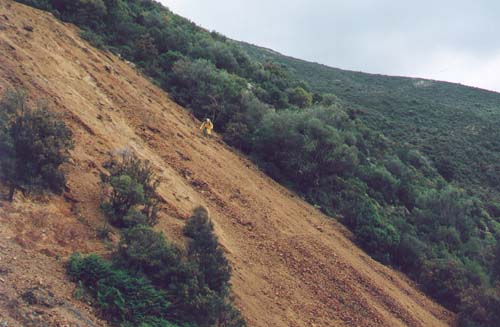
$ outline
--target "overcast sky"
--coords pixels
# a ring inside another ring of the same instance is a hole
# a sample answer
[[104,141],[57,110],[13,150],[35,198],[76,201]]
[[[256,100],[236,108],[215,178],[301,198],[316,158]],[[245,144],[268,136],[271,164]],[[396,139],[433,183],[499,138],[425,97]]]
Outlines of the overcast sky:
[[217,31],[229,37],[270,48],[287,55],[340,68],[365,72],[418,77],[450,81],[493,90],[500,91],[500,1],[492,0],[425,0],[415,1],[391,0],[159,0],[173,11],[208,29]]

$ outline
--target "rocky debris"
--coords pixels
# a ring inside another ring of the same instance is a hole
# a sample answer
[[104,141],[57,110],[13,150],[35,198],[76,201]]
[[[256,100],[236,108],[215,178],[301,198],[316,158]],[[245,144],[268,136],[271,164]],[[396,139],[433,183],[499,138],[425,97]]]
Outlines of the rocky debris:
[[25,290],[21,297],[25,302],[31,305],[39,305],[52,308],[62,303],[56,299],[54,293],[48,290],[41,287],[36,287]]
[[29,25],[25,25],[24,24],[23,29],[29,32],[33,32],[34,29],[33,26]]
[[151,124],[147,124],[146,127],[152,132],[156,134],[159,134],[160,132],[159,128]]
[[180,175],[189,180],[192,178],[192,173],[189,169],[185,168],[181,168],[179,171]]
[[209,189],[208,184],[206,182],[196,179],[192,179],[190,182],[191,185],[195,188],[199,190],[205,191]]
[[70,192],[65,192],[64,194],[63,192],[63,197],[67,202],[75,204],[81,202]]
[[0,267],[0,276],[3,275],[7,275],[12,272],[12,270],[8,268],[4,267]]
[[241,225],[246,227],[251,230],[251,229],[255,228],[255,222],[248,220],[240,218],[238,218],[237,220],[236,218],[236,222]]
[[176,151],[176,152],[179,156],[181,160],[186,161],[191,161],[191,158],[183,153],[179,151]]
[[132,68],[136,68],[136,65],[133,63],[129,61],[125,60],[125,63],[131,67]]

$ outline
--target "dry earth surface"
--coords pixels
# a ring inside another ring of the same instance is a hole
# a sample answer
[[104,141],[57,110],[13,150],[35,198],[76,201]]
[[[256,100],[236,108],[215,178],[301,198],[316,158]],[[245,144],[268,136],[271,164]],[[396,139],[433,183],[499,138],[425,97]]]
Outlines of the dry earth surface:
[[[73,251],[109,253],[114,242],[101,242],[96,233],[105,224],[100,208],[99,174],[109,154],[132,150],[153,163],[162,180],[159,192],[163,201],[161,218],[157,228],[181,246],[183,242],[181,230],[194,207],[202,205],[209,209],[220,241],[233,267],[233,283],[236,302],[251,326],[293,327],[298,326],[449,326],[455,316],[426,297],[403,275],[374,261],[354,244],[346,229],[264,175],[249,161],[224,144],[217,136],[211,139],[203,138],[197,129],[199,122],[187,111],[170,100],[168,95],[116,56],[95,49],[80,39],[78,28],[58,21],[51,15],[7,0],[0,0],[0,95],[10,87],[25,88],[32,102],[45,100],[54,111],[59,112],[73,130],[76,144],[71,161],[63,167],[68,176],[68,186],[64,195],[26,198],[19,194],[13,204],[0,200],[0,326],[106,326],[85,300],[74,298],[75,285],[64,276],[64,262]],[[114,231],[115,244],[119,233]]]

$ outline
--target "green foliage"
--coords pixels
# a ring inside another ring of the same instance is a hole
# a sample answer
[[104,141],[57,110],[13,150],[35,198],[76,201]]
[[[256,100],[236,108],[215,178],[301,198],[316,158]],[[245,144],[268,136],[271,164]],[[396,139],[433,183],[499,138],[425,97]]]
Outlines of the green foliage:
[[232,326],[237,327],[246,325],[244,320],[239,312],[234,306],[231,299],[228,295],[230,284],[231,268],[218,242],[213,230],[213,225],[211,222],[206,209],[201,206],[195,209],[193,214],[184,228],[184,234],[190,238],[188,245],[188,257],[197,267],[199,271],[200,283],[203,287],[206,293],[203,297],[198,299],[202,301],[200,304],[195,303],[196,315],[196,323],[201,326],[210,326],[215,325]]
[[500,302],[500,290],[497,286],[495,289],[487,289],[483,288],[477,289],[470,289],[464,293],[458,321],[458,327],[492,327],[497,326],[500,319],[500,313],[498,309]]
[[439,227],[441,226],[449,228],[455,228],[459,235],[458,243],[465,242],[472,236],[478,233],[474,220],[479,218],[473,214],[473,201],[461,191],[449,186],[442,190],[431,190],[423,194],[418,198],[417,205],[418,209],[414,210],[414,218],[415,224],[419,226],[425,233],[431,234],[440,232]]
[[300,111],[284,111],[268,114],[264,119],[261,126],[256,133],[254,141],[254,151],[268,172],[275,178],[285,183],[293,183],[294,187],[307,194],[313,191],[313,189],[327,182],[329,177],[333,175],[347,175],[353,170],[358,161],[358,154],[355,147],[349,145],[347,140],[341,129],[350,129],[354,127],[343,112],[324,108],[315,108],[315,109]]
[[101,178],[105,195],[105,199],[102,204],[102,208],[112,224],[119,227],[130,227],[141,224],[148,224],[152,226],[156,224],[159,207],[159,198],[156,193],[156,189],[160,182],[154,173],[152,165],[147,161],[142,161],[133,154],[128,153],[124,153],[119,157],[112,157],[104,166],[109,170],[109,175],[102,173]]
[[71,257],[67,264],[67,271],[70,277],[77,282],[83,283],[89,292],[96,300],[99,307],[110,320],[118,324],[126,322],[136,325],[157,326],[175,326],[167,321],[170,313],[169,308],[170,304],[166,299],[164,292],[155,288],[147,279],[141,277],[137,277],[124,270],[113,267],[110,263],[96,255],[91,255],[87,257],[82,257],[77,254]]
[[296,87],[296,88],[288,90],[288,97],[290,104],[294,105],[300,108],[304,108],[309,107],[312,105],[313,101],[313,95],[308,92],[301,87]]
[[[75,254],[68,262],[68,274],[76,281],[85,285],[100,307],[106,314],[108,319],[124,325],[169,326],[167,320],[179,323],[190,323],[200,327],[217,326],[240,327],[245,326],[245,322],[240,313],[234,306],[230,293],[230,266],[218,244],[205,209],[198,207],[186,226],[185,232],[190,238],[187,255],[183,254],[176,246],[168,242],[162,233],[156,232],[147,225],[139,225],[125,230],[114,260],[113,264],[95,255],[83,258]],[[150,302],[155,300],[155,306],[147,307]]]
[[99,34],[95,33],[91,30],[83,30],[80,35],[83,39],[87,41],[93,46],[97,48],[103,49],[106,47],[103,39]]
[[20,189],[24,191],[38,191],[47,189],[56,193],[61,193],[65,186],[65,176],[58,168],[69,158],[69,151],[73,146],[71,130],[67,127],[60,117],[50,111],[42,104],[33,110],[27,103],[25,94],[20,91],[7,91],[0,103],[0,179],[10,187],[9,199],[12,200],[16,189]]
[[345,106],[358,113],[358,117],[370,127],[391,139],[414,150],[419,150],[435,162],[444,177],[459,183],[461,187],[471,189],[488,200],[499,199],[500,193],[499,167],[500,159],[500,143],[495,136],[500,128],[500,117],[498,109],[500,94],[456,84],[411,78],[376,75],[337,69],[285,56],[273,51],[248,44],[240,43],[252,59],[265,63],[270,61],[288,67],[292,79],[306,81],[312,92],[334,94]]
[[209,219],[207,209],[200,207],[194,210],[193,216],[189,220],[184,229],[185,235],[191,238],[188,248],[188,255],[192,260],[196,262],[204,278],[204,281],[210,289],[221,295],[225,295],[229,286],[229,281],[231,274],[230,266],[222,250],[218,244],[217,238],[213,231],[213,225]]
[[[383,196],[379,198],[379,202],[385,201],[387,203],[394,203],[398,201],[397,195],[399,188],[399,181],[384,167],[372,165],[363,167],[364,169],[360,172],[361,178],[371,189]],[[373,195],[374,198],[377,198],[377,195]]]
[[101,27],[103,18],[107,15],[107,9],[103,0],[51,0],[54,9],[58,11],[63,19],[72,21],[77,24],[85,24],[92,28]]
[[20,0],[17,2],[23,3],[27,5],[32,6],[39,9],[46,10],[51,10],[53,9],[52,4],[52,0]]
[[333,94],[322,94],[321,98],[320,99],[319,98],[317,102],[324,106],[328,106],[327,107],[335,105],[339,103],[340,102],[338,98],[338,97]]
[[425,290],[438,300],[441,303],[447,307],[452,308],[457,308],[461,302],[461,292],[466,289],[471,285],[471,281],[463,264],[456,260],[450,259],[444,259],[427,263],[421,272],[420,281]]
[[119,262],[128,269],[136,273],[142,273],[146,275],[156,284],[166,289],[170,287],[171,282],[176,278],[175,273],[182,269],[181,264],[181,252],[177,247],[169,243],[162,234],[153,230],[147,226],[143,225],[139,225],[125,231],[119,247]]
[[246,88],[246,82],[239,77],[217,69],[213,64],[206,60],[199,59],[192,62],[188,60],[179,60],[173,65],[171,77],[169,83],[174,99],[181,104],[192,109],[197,117],[202,118],[209,117],[219,125],[223,129],[234,113],[238,111],[241,95]]

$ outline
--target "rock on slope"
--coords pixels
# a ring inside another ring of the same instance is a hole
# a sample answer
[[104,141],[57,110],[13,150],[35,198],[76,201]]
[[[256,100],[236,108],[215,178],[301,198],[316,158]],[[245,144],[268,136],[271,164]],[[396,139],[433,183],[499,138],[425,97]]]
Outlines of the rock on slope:
[[[164,203],[159,226],[170,238],[182,244],[181,229],[194,206],[202,205],[208,207],[219,237],[233,268],[233,280],[236,302],[251,326],[448,326],[453,319],[453,315],[427,298],[404,276],[374,261],[352,243],[346,230],[264,175],[248,161],[223,144],[218,138],[205,139],[197,132],[198,122],[184,109],[173,103],[165,93],[114,55],[96,50],[80,39],[76,28],[58,21],[50,15],[7,0],[0,0],[0,94],[11,86],[26,89],[32,100],[44,98],[53,110],[61,113],[74,132],[76,143],[71,162],[65,166],[68,176],[68,188],[63,197],[53,196],[33,201],[19,197],[12,205],[0,201],[0,291],[0,315],[14,326],[27,324],[19,310],[12,310],[13,304],[53,321],[46,326],[64,326],[63,321],[73,321],[74,326],[102,325],[90,308],[71,296],[74,286],[66,280],[62,271],[62,260],[74,251],[105,253],[106,248],[95,235],[104,220],[99,210],[99,173],[108,154],[126,150],[134,151],[154,164],[163,181],[159,190]],[[53,308],[37,304],[30,307],[20,296],[35,285],[48,290],[57,300]]]

